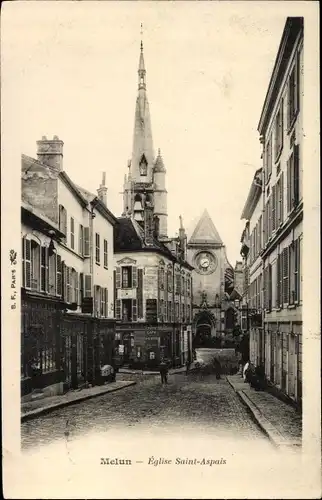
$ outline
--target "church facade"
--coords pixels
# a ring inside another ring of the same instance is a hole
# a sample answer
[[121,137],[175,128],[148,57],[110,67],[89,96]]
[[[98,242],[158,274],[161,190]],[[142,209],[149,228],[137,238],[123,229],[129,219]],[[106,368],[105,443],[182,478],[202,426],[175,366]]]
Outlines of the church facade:
[[234,270],[228,261],[225,246],[207,210],[205,210],[199,219],[193,226],[187,237],[186,251],[187,255],[187,261],[194,267],[192,296],[193,318],[192,328],[195,347],[206,345],[222,345],[227,342],[227,338],[232,334],[235,326],[236,308],[233,298],[239,296],[235,289]]

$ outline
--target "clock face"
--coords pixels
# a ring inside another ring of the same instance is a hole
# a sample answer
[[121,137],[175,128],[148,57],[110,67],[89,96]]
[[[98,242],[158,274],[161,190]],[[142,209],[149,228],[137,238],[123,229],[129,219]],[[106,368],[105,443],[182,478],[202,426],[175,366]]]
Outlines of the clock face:
[[214,255],[212,253],[208,252],[201,252],[196,256],[195,261],[195,266],[197,271],[201,274],[208,274],[213,273],[216,267],[216,259]]

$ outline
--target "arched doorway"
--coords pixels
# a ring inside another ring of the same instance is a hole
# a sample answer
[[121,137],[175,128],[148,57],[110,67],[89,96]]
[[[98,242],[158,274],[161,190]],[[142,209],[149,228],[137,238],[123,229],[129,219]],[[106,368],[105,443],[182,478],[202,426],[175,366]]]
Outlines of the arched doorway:
[[195,334],[193,340],[193,348],[206,347],[208,346],[211,340],[213,332],[215,328],[215,320],[209,312],[205,311],[197,314],[195,318]]

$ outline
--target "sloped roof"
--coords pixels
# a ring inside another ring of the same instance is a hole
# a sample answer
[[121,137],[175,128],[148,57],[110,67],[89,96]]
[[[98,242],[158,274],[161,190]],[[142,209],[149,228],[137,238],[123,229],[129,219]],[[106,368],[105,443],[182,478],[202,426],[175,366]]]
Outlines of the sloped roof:
[[154,166],[154,172],[166,172],[166,171],[163,160],[161,154],[160,150],[159,148],[158,153]]
[[[152,251],[160,253],[169,259],[175,262],[178,260],[167,247],[166,245],[154,238],[152,245],[146,245],[144,239],[144,230],[136,221],[128,217],[119,217],[117,221],[114,232],[114,253],[142,251]],[[182,264],[190,269],[194,268],[184,261]]]
[[199,219],[191,236],[188,240],[188,244],[201,244],[224,245],[215,226],[206,208],[203,213]]

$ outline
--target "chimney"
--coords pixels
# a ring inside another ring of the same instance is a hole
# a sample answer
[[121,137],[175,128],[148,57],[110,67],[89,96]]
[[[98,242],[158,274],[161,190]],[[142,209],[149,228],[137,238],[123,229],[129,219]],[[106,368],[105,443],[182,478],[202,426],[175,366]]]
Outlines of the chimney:
[[181,253],[182,258],[185,259],[186,257],[186,243],[187,239],[184,227],[183,226],[182,216],[180,214],[179,218],[180,222],[179,233],[179,246]]
[[38,160],[44,164],[54,168],[59,171],[63,171],[63,141],[59,139],[59,137],[55,135],[52,139],[48,139],[44,135],[41,140],[37,141],[37,156]]
[[105,205],[107,205],[107,188],[105,184],[106,184],[106,174],[107,173],[103,172],[102,177],[102,182],[98,190],[97,189],[98,197]]

